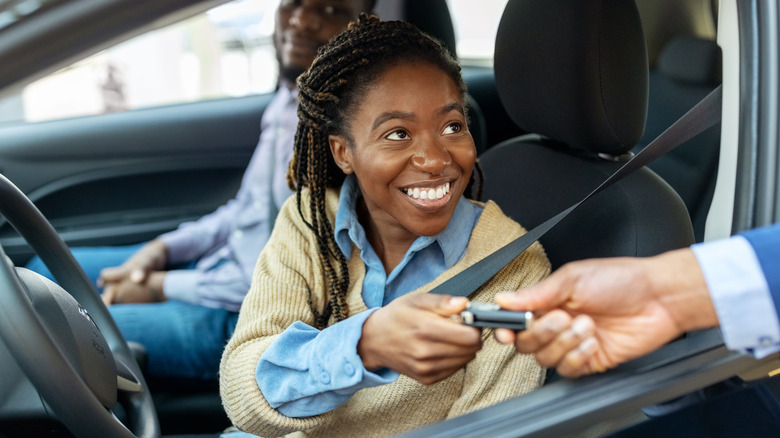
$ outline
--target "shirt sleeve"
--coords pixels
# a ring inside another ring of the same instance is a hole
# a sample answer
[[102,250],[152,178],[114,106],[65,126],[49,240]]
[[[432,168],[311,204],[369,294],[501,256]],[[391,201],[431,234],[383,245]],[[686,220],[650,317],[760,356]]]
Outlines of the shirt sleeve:
[[[225,273],[221,272],[218,274],[226,274],[216,278],[198,269],[182,269],[168,271],[164,278],[163,289],[167,298],[207,307],[219,308],[238,313],[242,302],[250,286],[244,279],[242,275],[229,272]],[[229,268],[234,269],[238,269],[237,265]]]
[[365,369],[357,352],[357,345],[365,321],[377,308],[359,314],[326,328],[321,331],[299,321],[287,328],[269,347],[261,357],[256,370],[256,378],[260,389],[270,405],[284,415],[290,417],[305,417],[322,414],[337,408],[347,401],[353,394],[361,389],[391,383],[397,379],[398,373],[388,369],[371,372]]
[[[286,174],[297,125],[296,99],[288,89],[282,88],[274,96],[263,115],[261,122],[261,133],[257,144],[242,179],[241,185],[235,197],[213,212],[195,221],[182,224],[175,230],[160,236],[169,248],[169,262],[176,264],[194,260],[204,256],[227,244],[232,232],[239,228],[259,223],[264,223],[264,241],[267,240],[277,212],[272,193],[276,187],[277,204],[280,205],[291,193],[286,186]],[[240,261],[247,265],[247,276],[251,273],[259,251],[250,250],[251,257]],[[234,250],[239,253],[245,252],[246,247],[262,247],[259,242],[238,244]],[[277,146],[282,152],[275,158]],[[236,255],[241,259],[241,254]]]
[[735,236],[731,238],[692,246],[705,278],[715,308],[726,345],[729,349],[747,352],[759,358],[780,350],[780,325],[770,289],[756,253],[750,242],[744,236]]

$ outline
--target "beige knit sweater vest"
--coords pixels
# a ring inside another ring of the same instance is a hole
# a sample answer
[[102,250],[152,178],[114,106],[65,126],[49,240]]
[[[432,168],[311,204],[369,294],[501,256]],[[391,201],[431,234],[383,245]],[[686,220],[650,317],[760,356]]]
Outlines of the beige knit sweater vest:
[[[302,418],[286,417],[269,406],[258,387],[255,372],[260,356],[286,327],[298,320],[314,325],[309,299],[321,309],[327,297],[327,284],[319,261],[313,234],[301,220],[294,196],[282,207],[270,240],[258,259],[251,288],[243,304],[236,329],[223,354],[220,372],[220,388],[224,406],[230,418],[241,429],[267,438],[294,433],[301,436],[364,437],[393,435],[431,423],[464,414],[531,391],[543,383],[544,371],[531,356],[517,354],[512,347],[497,343],[489,330],[483,330],[483,348],[468,365],[448,378],[433,385],[425,386],[403,375],[393,383],[358,391],[341,407],[320,415]],[[504,215],[496,204],[488,201],[473,231],[464,258],[432,282],[411,293],[424,293],[526,232],[521,226]],[[541,246],[535,243],[474,294],[470,299],[490,303],[497,292],[520,289],[537,282],[549,274],[549,263]],[[349,316],[367,310],[360,293],[366,269],[354,245],[349,262],[350,284],[348,294]],[[326,198],[331,224],[338,204],[338,192],[330,190]],[[302,211],[308,212],[308,197],[304,192]]]

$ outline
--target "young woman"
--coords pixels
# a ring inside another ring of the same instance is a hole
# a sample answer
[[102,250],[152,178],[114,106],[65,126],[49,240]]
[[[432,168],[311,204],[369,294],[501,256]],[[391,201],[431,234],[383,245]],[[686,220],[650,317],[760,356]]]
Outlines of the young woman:
[[[407,23],[382,21],[364,16],[323,48],[311,68],[298,79],[300,98],[298,131],[288,179],[297,196],[289,199],[278,216],[273,234],[258,260],[252,287],[241,309],[238,326],[223,355],[221,367],[221,393],[228,415],[240,429],[263,436],[277,436],[301,430],[308,436],[386,436],[462,414],[532,390],[543,382],[544,372],[530,356],[516,354],[511,346],[498,345],[491,333],[460,324],[455,316],[466,307],[466,299],[424,293],[525,232],[493,203],[469,201],[463,195],[470,188],[475,166],[475,146],[467,125],[464,84],[457,63],[439,43]],[[549,264],[541,247],[536,243],[472,296],[471,300],[490,302],[497,291],[518,289],[539,281],[549,273]]]

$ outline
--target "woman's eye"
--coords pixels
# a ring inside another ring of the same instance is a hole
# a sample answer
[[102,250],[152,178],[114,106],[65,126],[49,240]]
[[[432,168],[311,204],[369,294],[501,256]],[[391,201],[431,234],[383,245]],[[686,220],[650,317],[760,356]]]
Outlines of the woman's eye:
[[404,140],[409,138],[408,134],[406,131],[402,130],[398,130],[389,134],[386,138],[390,140]]
[[447,126],[444,131],[444,134],[452,134],[460,132],[463,128],[463,125],[459,122],[455,122],[448,125]]

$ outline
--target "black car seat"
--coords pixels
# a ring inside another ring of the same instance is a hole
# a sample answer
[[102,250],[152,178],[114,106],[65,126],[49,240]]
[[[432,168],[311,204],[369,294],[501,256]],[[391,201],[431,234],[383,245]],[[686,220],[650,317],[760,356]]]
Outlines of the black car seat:
[[[634,152],[638,152],[671,124],[719,85],[721,81],[721,52],[715,41],[688,36],[680,36],[669,40],[663,48],[656,67],[649,71],[649,97],[647,122],[645,132]],[[648,165],[676,190],[686,205],[693,223],[695,241],[703,241],[705,221],[712,199],[717,171],[720,142],[720,123]]]
[[[497,90],[509,115],[524,131],[535,134],[513,138],[487,150],[480,158],[485,173],[484,198],[496,201],[506,213],[529,229],[558,213],[583,197],[622,165],[643,133],[647,108],[648,72],[646,49],[639,15],[633,0],[512,0],[507,4],[498,29],[494,61]],[[643,168],[597,195],[571,214],[541,240],[554,269],[569,261],[587,258],[613,256],[648,256],[693,243],[692,226],[684,203],[673,189],[651,170]]]

